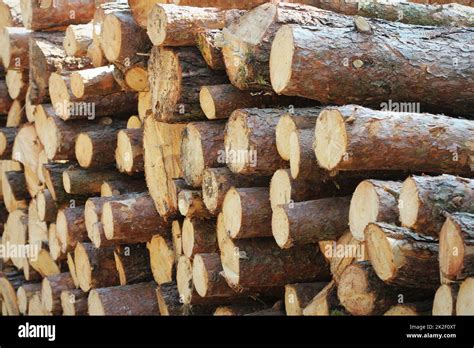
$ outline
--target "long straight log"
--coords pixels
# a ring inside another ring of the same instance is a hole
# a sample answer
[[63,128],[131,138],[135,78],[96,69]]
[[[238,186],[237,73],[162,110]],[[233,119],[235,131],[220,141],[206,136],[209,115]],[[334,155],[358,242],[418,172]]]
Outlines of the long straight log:
[[72,73],[70,77],[71,93],[77,98],[81,98],[85,96],[98,95],[104,95],[116,93],[121,91],[121,86],[114,80],[114,70],[116,69],[113,64],[107,66],[103,66],[91,69],[86,69],[78,71]]
[[95,169],[88,169],[88,170],[72,167],[64,171],[62,175],[64,188],[67,193],[77,195],[85,195],[93,193],[100,193],[102,182],[105,180],[120,179],[121,174],[115,171],[101,168]]

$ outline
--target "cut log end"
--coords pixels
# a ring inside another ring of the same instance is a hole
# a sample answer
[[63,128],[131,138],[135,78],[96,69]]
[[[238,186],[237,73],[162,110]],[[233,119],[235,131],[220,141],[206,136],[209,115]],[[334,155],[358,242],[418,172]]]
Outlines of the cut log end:
[[180,296],[180,301],[184,304],[189,304],[191,301],[193,292],[192,269],[192,263],[190,259],[185,256],[180,256],[177,267],[177,276],[176,274],[178,291]]
[[365,228],[365,238],[370,259],[373,267],[379,277],[385,281],[390,280],[395,275],[397,270],[394,261],[394,256],[390,244],[383,230],[377,224],[371,223]]
[[62,174],[64,190],[68,193],[71,193],[71,180],[67,171],[64,171]]
[[68,316],[75,316],[76,314],[75,306],[74,301],[74,295],[69,291],[65,290],[61,292],[60,299],[63,312],[63,315]]
[[399,198],[399,202],[400,220],[403,226],[410,228],[414,226],[417,222],[418,218],[418,214],[420,206],[420,202],[418,192],[416,181],[411,178],[407,178],[404,182],[401,189]]
[[199,130],[191,124],[188,125],[183,133],[183,138],[181,144],[181,160],[184,176],[187,182],[194,187],[200,186],[202,179],[202,173],[205,168],[203,149],[201,141],[201,136]]
[[167,18],[166,11],[160,6],[155,6],[149,14],[149,18],[153,18],[155,20],[149,20],[147,23],[147,31],[151,41],[152,41],[155,46],[159,46],[162,45],[166,38],[167,28],[168,19]]
[[316,157],[320,166],[328,170],[334,169],[340,162],[344,160],[347,153],[347,132],[346,134],[344,119],[338,110],[325,109],[321,113],[316,122],[315,135],[316,140],[314,145]]
[[473,298],[474,290],[474,278],[467,278],[461,285],[458,293],[456,305],[456,315],[474,315],[474,296]]
[[433,304],[432,315],[450,315],[448,316],[454,315],[455,305],[452,288],[446,284],[442,284],[438,289],[435,294]]
[[222,265],[225,275],[227,282],[231,285],[238,286],[240,277],[239,274],[239,254],[236,250],[235,244],[233,242],[230,238],[226,238],[220,241],[220,253]]
[[122,36],[121,23],[119,19],[112,14],[106,15],[103,25],[103,29],[101,34],[101,38],[102,42],[106,42],[108,45],[101,45],[103,49],[105,55],[108,61],[115,62],[119,57],[121,49],[122,41]]
[[146,91],[149,89],[148,82],[148,74],[147,70],[140,66],[135,66],[126,71],[125,77],[125,81],[128,87],[136,91]]
[[289,140],[292,133],[297,130],[295,123],[292,118],[291,114],[284,114],[280,119],[276,127],[275,133],[277,150],[280,156],[286,161],[290,160],[290,147]]
[[117,142],[116,157],[117,165],[121,172],[128,172],[126,173],[132,172],[134,164],[133,161],[134,158],[133,153],[134,153],[132,144],[127,132],[125,131],[119,131],[117,138]]
[[206,297],[208,289],[209,284],[208,273],[204,261],[200,254],[196,254],[193,260],[193,280],[194,286],[198,294],[202,297]]
[[287,26],[283,26],[277,33],[273,41],[273,48],[270,55],[270,77],[273,88],[278,94],[287,88],[287,86],[291,79],[292,64],[294,52],[294,48],[293,33],[291,27]]
[[291,180],[290,175],[286,169],[280,169],[276,171],[271,180],[270,189],[270,200],[272,208],[274,209],[280,205],[287,204],[291,201]]
[[94,151],[94,147],[93,143],[91,139],[87,133],[81,133],[77,138],[75,146],[75,152],[76,158],[78,162],[81,167],[86,168],[90,167],[93,157]]
[[148,248],[150,253],[150,260],[152,273],[155,280],[158,284],[165,284],[171,282],[173,279],[174,274],[173,273],[175,261],[175,256],[173,252],[169,247],[167,242],[165,238],[159,235],[155,235],[148,244]]
[[[246,154],[248,155],[250,147],[248,134],[249,132],[246,122],[246,118],[244,114],[242,116],[233,118],[232,122],[229,121],[226,126],[226,135],[225,139],[226,153],[242,154]],[[239,158],[228,162],[228,167],[235,173],[239,173],[243,171],[248,164],[244,159]],[[236,110],[233,115],[240,111]]]
[[289,141],[289,145],[290,153],[289,157],[290,165],[290,171],[292,178],[298,178],[300,170],[301,160],[301,150],[300,143],[298,135],[299,134],[295,131],[290,134]]
[[104,204],[102,212],[102,223],[104,231],[104,233],[107,239],[113,239],[114,235],[114,221],[112,205],[108,202]]
[[345,269],[338,286],[338,298],[347,310],[354,315],[367,315],[371,313],[375,305],[375,299],[373,294],[368,290],[369,286],[369,282],[367,278],[367,275],[364,270],[356,265],[352,265]]
[[201,88],[199,97],[200,99],[200,104],[203,111],[207,118],[211,120],[216,119],[216,110],[213,97],[208,88],[204,86],[204,87]]
[[376,222],[379,214],[378,207],[378,196],[372,184],[368,181],[364,181],[358,185],[352,197],[349,214],[349,224],[352,235],[358,240],[363,241],[364,239],[364,231],[366,226],[371,222]]
[[281,248],[287,248],[292,247],[293,243],[290,237],[290,227],[288,217],[284,209],[280,208],[281,207],[277,207],[273,209],[272,220],[272,232],[276,242]]
[[78,243],[74,251],[74,262],[78,283],[82,290],[86,292],[90,290],[91,286],[91,267],[88,255],[82,243]]
[[105,315],[105,311],[99,294],[96,290],[91,290],[89,294],[88,301],[88,311],[89,315],[94,316],[103,316]]
[[440,248],[439,257],[440,269],[443,275],[451,279],[451,278],[455,279],[457,275],[461,272],[464,265],[464,260],[466,251],[465,249],[465,245],[461,230],[459,225],[448,216],[440,232]]
[[65,36],[63,45],[65,51],[68,56],[75,56],[78,50],[75,33],[71,26],[66,29]]
[[225,228],[231,238],[236,237],[240,230],[242,222],[242,208],[240,196],[238,192],[235,188],[231,188],[226,194],[224,200],[222,210],[224,216],[224,220]]
[[83,97],[85,92],[85,88],[83,79],[79,73],[77,72],[73,72],[70,77],[70,79],[71,91],[76,98],[81,98]]
[[187,257],[191,257],[193,253],[194,243],[194,226],[193,228],[192,220],[188,218],[186,218],[183,223],[182,230],[182,246],[183,252]]

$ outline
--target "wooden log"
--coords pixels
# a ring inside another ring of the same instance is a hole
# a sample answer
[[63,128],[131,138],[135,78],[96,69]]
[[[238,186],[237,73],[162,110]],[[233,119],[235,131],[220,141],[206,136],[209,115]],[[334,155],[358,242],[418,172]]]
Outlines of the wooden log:
[[138,95],[138,113],[139,117],[143,124],[145,117],[152,114],[152,107],[151,92],[148,91],[144,92],[139,92]]
[[4,115],[8,114],[12,104],[12,101],[8,93],[7,85],[6,85],[5,81],[0,81],[0,114]]
[[448,316],[452,316],[456,315],[456,307],[457,293],[459,289],[459,286],[455,285],[442,284],[438,289],[435,294],[433,302],[432,313],[433,316],[438,316],[443,315]]
[[156,294],[161,315],[165,316],[202,315],[210,315],[215,310],[215,306],[195,305],[184,305],[181,297],[178,290],[176,282],[172,282],[158,286],[156,290]]
[[205,206],[203,200],[202,193],[201,191],[189,190],[184,189],[179,192],[178,197],[178,205],[181,215],[191,218],[193,217],[200,218],[210,218],[211,215]]
[[55,222],[56,220],[58,208],[49,190],[46,188],[37,193],[36,200],[36,204],[38,216],[39,219],[48,223]]
[[18,0],[2,0],[0,3],[0,28],[7,27],[19,27],[23,26],[23,20],[21,12],[20,1]]
[[84,206],[78,206],[76,207],[67,207],[59,210],[57,215],[56,226],[57,236],[60,242],[62,254],[75,250],[77,244],[87,240],[87,232],[85,224],[84,212],[85,210]]
[[[315,134],[316,141],[314,149],[319,165],[326,169],[347,171],[362,170],[403,170],[407,168],[414,171],[437,173],[469,174],[471,161],[469,157],[470,149],[466,142],[466,129],[473,129],[473,121],[452,118],[440,115],[382,111],[376,111],[359,106],[349,105],[350,106],[326,108],[320,115],[316,123]],[[434,148],[431,143],[434,136],[438,145]],[[396,155],[397,161],[386,160]],[[393,140],[399,145],[394,149]]]
[[240,316],[247,315],[252,313],[271,309],[267,305],[257,301],[253,303],[245,304],[228,305],[224,305],[217,307],[213,314],[215,316]]
[[23,102],[18,100],[14,100],[12,103],[8,112],[7,119],[6,127],[19,127],[21,124],[26,122],[26,116],[25,112],[26,104]]
[[78,282],[81,289],[86,292],[93,288],[107,287],[117,285],[120,283],[118,273],[116,269],[114,255],[114,246],[97,249],[91,243],[77,243],[74,253],[74,261]]
[[347,229],[349,213],[350,197],[342,197],[340,198],[330,198],[297,203],[292,203],[278,207],[273,209],[272,222],[272,233],[278,245],[282,248],[290,248],[295,245],[316,243],[316,242],[328,240],[337,240]]
[[37,257],[30,257],[29,260],[30,266],[42,276],[40,277],[44,277],[55,275],[61,273],[59,266],[56,262],[52,257],[48,250],[47,250],[42,246],[38,253]]
[[402,304],[398,304],[393,306],[387,311],[382,315],[387,316],[413,316],[430,315],[432,308],[432,301],[427,301],[423,302],[407,303]]
[[[335,281],[331,281],[324,286],[310,301],[302,311],[303,316],[328,316],[334,313],[334,312],[338,313],[342,312],[343,308],[340,303],[337,297],[337,286]],[[314,284],[320,284],[319,282]]]
[[61,249],[61,243],[57,235],[56,226],[56,224],[57,223],[53,222],[49,224],[48,229],[48,245],[50,254],[53,260],[58,261],[59,259],[59,261],[63,260],[66,256],[67,255],[63,253]]
[[280,3],[276,4],[266,3],[251,10],[229,26],[224,31],[224,45],[222,50],[229,78],[233,85],[243,90],[271,90],[269,65],[271,45],[277,31],[283,24],[315,25],[319,27],[352,27],[352,20],[348,17],[331,12],[304,5]]
[[71,290],[75,288],[74,283],[71,276],[69,272],[65,272],[52,276],[47,277],[43,279],[41,287],[41,302],[44,309],[48,312],[54,315],[58,315],[62,313],[61,298],[61,292],[64,290]]
[[115,199],[107,202],[103,205],[102,217],[101,218],[106,238],[122,244],[140,243],[149,241],[154,234],[160,234],[165,235],[170,232],[171,226],[171,221],[167,221],[162,218],[155,209],[153,200],[148,193],[139,193],[137,194],[132,194],[115,197]]
[[120,179],[122,174],[118,173],[114,171],[101,168],[95,169],[88,169],[88,170],[75,167],[70,167],[62,173],[64,189],[67,193],[77,195],[87,195],[93,193],[100,193],[102,182],[105,180],[109,180]]
[[314,130],[296,130],[290,134],[289,141],[289,148],[290,154],[289,159],[291,176],[295,179],[299,177],[311,177],[320,172],[324,172],[318,164],[315,155],[313,148],[314,138]]
[[269,177],[249,176],[233,173],[227,168],[208,168],[203,171],[202,178],[202,195],[204,203],[209,212],[214,215],[221,211],[221,210],[225,195],[231,187],[243,188],[254,187],[268,187],[269,183]]
[[27,202],[29,198],[29,194],[26,185],[25,176],[23,172],[15,171],[8,171],[3,173],[2,181],[2,185],[3,201],[8,212],[12,212],[18,209],[23,209],[27,207]]
[[183,221],[179,220],[174,220],[172,223],[171,235],[172,241],[172,248],[175,256],[175,260],[178,260],[181,255],[183,254],[182,245],[182,230],[181,226]]
[[213,70],[208,67],[198,49],[194,47],[187,47],[167,48],[156,46],[152,49],[148,65],[148,71],[153,113],[158,119],[168,122],[177,122],[206,120],[206,117],[200,106],[199,99],[199,91],[202,86],[223,83],[227,83],[228,79],[224,71]]
[[443,277],[453,281],[460,281],[470,276],[474,275],[474,260],[473,256],[474,236],[474,214],[464,213],[455,213],[448,216],[440,231],[439,240],[439,266]]
[[3,27],[0,36],[0,41],[3,45],[4,49],[0,53],[1,60],[5,69],[28,70],[29,68],[29,41],[31,34],[30,30],[20,27]]
[[461,212],[474,213],[474,207],[472,194],[474,187],[474,180],[457,177],[450,175],[442,175],[437,177],[423,176],[413,176],[404,181],[400,192],[399,201],[400,220],[403,226],[407,227],[421,234],[437,237],[445,220],[445,213]]
[[347,311],[354,315],[380,315],[389,309],[392,305],[397,304],[400,299],[405,303],[429,298],[430,293],[425,290],[398,287],[383,283],[377,276],[374,271],[368,263],[356,263],[346,268],[339,283],[337,293],[340,301]]
[[172,243],[168,236],[163,236],[158,234],[153,236],[149,242],[146,243],[150,254],[150,264],[153,277],[156,283],[160,285],[172,282],[175,278],[176,270],[176,264],[177,260]]
[[106,95],[116,93],[121,91],[121,87],[117,83],[114,78],[114,71],[116,68],[112,65],[111,65],[77,71],[72,73],[70,77],[71,93],[77,98],[83,98],[84,96],[99,95]]
[[45,316],[49,314],[44,310],[42,306],[41,301],[40,295],[41,294],[37,293],[33,295],[28,304],[28,316]]
[[[276,146],[275,135],[276,127],[281,116],[285,113],[285,109],[240,109],[233,112],[227,123],[226,127],[224,144],[225,146],[225,160],[229,168],[235,173],[260,175],[267,176],[272,175],[277,169],[284,168],[288,165],[279,155]],[[296,109],[295,114],[302,110]]]
[[314,281],[324,281],[328,279],[329,275],[329,271],[325,259],[318,249],[311,245],[300,246],[289,249],[280,249],[273,240],[268,238],[241,240],[234,240],[227,238],[222,243],[220,251],[222,264],[225,278],[230,285],[239,286],[245,288],[273,285],[274,286],[282,286],[290,283]]
[[12,99],[25,100],[25,99],[29,85],[29,72],[26,70],[19,70],[9,69],[6,75],[5,82],[6,82],[9,94]]
[[32,296],[37,293],[41,290],[41,283],[25,283],[17,289],[16,295],[19,313],[23,315],[26,315],[28,311],[28,303]]
[[[27,239],[28,219],[27,212],[24,210],[15,210],[9,214],[4,226],[4,230],[2,236],[2,244],[5,249],[8,246],[16,248],[19,250],[26,250]],[[25,256],[32,256],[30,255],[22,255],[19,253],[12,254],[8,253],[4,253],[3,258],[3,262],[11,262],[14,266],[21,270],[25,263]]]
[[127,121],[127,129],[141,129],[143,126],[142,122],[138,115],[133,115],[135,116],[131,116]]
[[66,316],[82,316],[87,315],[88,304],[87,301],[87,293],[86,293],[79,289],[74,289],[70,290],[62,290],[60,297],[63,315]]
[[144,53],[141,57],[143,57],[143,60],[131,65],[124,67],[119,67],[124,75],[124,80],[126,85],[128,89],[139,92],[149,91],[148,74],[147,65],[148,57],[148,53]]
[[286,315],[291,316],[299,316],[303,315],[303,311],[312,300],[317,295],[326,287],[328,283],[324,282],[317,282],[315,283],[303,283],[289,284],[285,286],[285,305]]
[[[130,9],[122,9],[106,14],[103,24],[102,31],[100,34],[100,44],[105,56],[109,62],[123,66],[128,67],[143,59],[140,53],[148,53],[152,45],[147,35],[146,31],[138,26],[133,19],[132,14]],[[129,40],[132,36],[135,40]]]
[[17,129],[15,128],[1,128],[0,131],[0,158],[5,159],[11,158],[12,154],[13,143],[17,133]]
[[203,220],[196,218],[186,218],[183,223],[182,230],[182,246],[184,255],[190,258],[199,253],[212,253],[218,250],[216,235],[216,224],[215,220]]
[[222,207],[225,229],[231,238],[238,239],[243,238],[266,237],[272,236],[271,226],[272,220],[272,211],[269,199],[269,189],[263,188],[233,188],[229,189],[225,196]]
[[74,2],[63,0],[55,0],[54,6],[52,3],[48,6],[43,6],[43,1],[37,1],[21,0],[21,11],[23,19],[23,25],[28,29],[38,31],[53,28],[65,30],[65,27],[71,24],[81,24],[89,22],[93,17],[95,9],[95,3],[93,0],[89,0],[78,2]]
[[73,252],[68,252],[67,254],[66,261],[67,265],[75,286],[77,288],[79,288],[79,281],[77,275],[77,273],[74,260],[74,256]]
[[117,166],[120,172],[130,174],[139,173],[144,171],[143,150],[143,130],[139,128],[137,129],[127,129],[119,131],[117,137],[117,145],[115,155]]
[[63,184],[63,173],[69,169],[71,169],[71,165],[64,163],[52,163],[48,164],[43,164],[43,172],[45,179],[45,183],[53,198],[58,205],[62,205],[66,204],[70,205],[79,205],[85,202],[86,199],[85,196],[69,194],[65,191]]
[[340,237],[337,241],[333,241],[323,246],[320,245],[320,248],[323,253],[329,260],[331,273],[336,284],[340,282],[341,277],[343,273],[348,266],[356,261],[361,262],[369,259],[368,253],[364,243],[355,239],[348,230],[345,234]]
[[40,220],[38,214],[37,215],[36,199],[32,199],[29,203],[28,210],[28,242],[32,245],[40,244],[43,242],[48,242],[48,230],[47,223]]
[[92,42],[93,26],[92,22],[86,23],[88,24],[69,25],[66,30],[63,45],[65,51],[68,56],[74,56],[78,57],[87,55],[87,50],[89,46]]
[[19,312],[17,300],[16,293],[15,289],[5,274],[1,272],[0,277],[0,292],[2,295],[2,301],[5,305],[6,311],[3,315],[7,315],[18,316]]
[[372,222],[382,221],[387,223],[396,224],[399,218],[398,205],[398,198],[401,187],[401,183],[397,181],[388,181],[374,180],[370,179],[361,182],[357,187],[352,196],[349,213],[349,225],[353,236],[360,241],[364,241],[364,231],[366,226]]
[[275,303],[271,308],[258,311],[249,314],[245,314],[245,316],[284,316],[285,314],[284,306],[284,302],[280,300]]
[[[114,197],[91,197],[86,201],[84,209],[84,221],[88,237],[92,242],[97,249],[101,246],[102,239],[105,239],[105,236],[102,225],[101,220],[103,206],[106,202],[111,201]],[[99,227],[99,231],[94,229],[95,225]],[[96,234],[97,231],[100,234]]]
[[226,10],[211,7],[203,8],[187,6],[185,7],[172,4],[157,4],[150,11],[147,23],[147,33],[154,46],[190,46],[195,45],[197,32],[202,28],[211,29],[221,29],[225,27],[246,12],[234,9]]
[[[113,316],[138,315],[159,315],[158,305],[155,290],[157,285],[153,282],[145,282],[136,284],[97,289],[91,290],[88,299],[88,311],[89,315]],[[139,297],[140,301],[136,301]]]
[[124,285],[138,283],[152,280],[152,274],[150,266],[150,261],[148,251],[145,244],[134,244],[132,245],[117,246],[114,252],[114,255],[116,266],[120,281],[120,285]]
[[200,51],[205,61],[210,68],[214,70],[225,70],[225,65],[222,54],[223,35],[221,29],[199,29],[195,35],[196,45]]
[[87,56],[90,60],[93,67],[97,68],[108,65],[103,54],[102,50],[98,41],[93,41],[89,46],[87,50]]
[[433,289],[437,288],[440,282],[438,258],[439,249],[437,241],[434,238],[418,235],[408,229],[384,223],[379,222],[375,223],[370,223],[365,230],[365,239],[369,257],[375,272],[384,282],[405,287],[412,287],[429,289]]
[[472,296],[474,285],[474,278],[471,277],[464,280],[461,285],[457,296],[456,307],[456,315],[460,316],[469,315],[474,315],[474,309],[472,303]]
[[103,182],[101,186],[101,197],[109,197],[122,195],[130,193],[143,192],[147,190],[146,184],[142,177],[139,176],[135,178],[124,177],[119,180],[108,180]]
[[[342,105],[351,103],[377,107],[384,107],[394,102],[398,104],[409,100],[413,103],[410,112],[423,106],[423,111],[461,115],[470,115],[472,94],[467,90],[465,84],[466,78],[471,78],[467,60],[460,58],[455,68],[451,58],[440,56],[437,50],[431,50],[432,44],[449,50],[458,42],[474,36],[474,29],[464,28],[454,32],[448,28],[433,27],[414,30],[411,25],[363,21],[373,28],[370,34],[360,33],[351,28],[283,26],[275,36],[270,57],[270,76],[274,90],[279,94],[304,97],[317,100],[323,103]],[[432,69],[437,69],[440,73],[434,78],[423,69],[427,61],[432,61]],[[419,43],[415,45],[399,45],[399,38],[407,37]],[[409,79],[411,88],[398,88],[407,84],[402,76],[417,76],[416,80]],[[374,84],[380,73],[386,82],[383,88]],[[365,46],[370,42],[371,48],[370,55],[366,54]],[[437,88],[427,88],[427,82],[436,83]],[[360,57],[348,60],[346,64],[340,64],[346,57]],[[452,94],[456,96],[458,103],[450,103]],[[406,60],[400,60],[401,56],[410,57],[408,66]],[[361,87],[354,91],[352,87],[355,82]],[[307,75],[307,71],[316,72],[329,72]],[[424,42],[422,37],[430,37],[429,43]],[[383,53],[390,46],[390,54]],[[337,63],[338,69],[331,68]],[[329,84],[330,88],[320,88]],[[350,98],[347,97],[350,89]]]
[[181,164],[185,181],[193,187],[202,187],[202,174],[205,168],[209,168],[225,166],[225,162],[222,157],[225,152],[224,147],[224,134],[225,124],[221,122],[193,122],[188,124],[183,131],[181,145]]
[[84,168],[90,168],[111,165],[115,163],[115,150],[117,146],[118,132],[125,126],[125,122],[117,122],[113,125],[92,131],[80,133],[76,140],[75,151],[76,158],[80,166]]

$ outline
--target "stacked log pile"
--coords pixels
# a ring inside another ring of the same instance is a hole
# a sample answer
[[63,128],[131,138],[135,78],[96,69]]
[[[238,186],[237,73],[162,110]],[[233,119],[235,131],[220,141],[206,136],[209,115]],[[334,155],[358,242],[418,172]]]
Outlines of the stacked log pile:
[[1,246],[5,252],[0,263],[0,300],[3,315],[460,315],[473,314],[474,274],[474,162],[474,75],[471,67],[474,9],[466,5],[411,2],[269,1],[262,0],[174,1],[139,0],[95,1],[0,0],[0,118]]

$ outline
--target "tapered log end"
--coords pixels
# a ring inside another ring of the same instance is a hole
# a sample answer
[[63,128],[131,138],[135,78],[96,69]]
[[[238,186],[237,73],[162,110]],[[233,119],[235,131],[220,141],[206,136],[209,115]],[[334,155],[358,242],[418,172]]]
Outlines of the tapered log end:
[[367,277],[367,273],[362,268],[357,265],[349,265],[342,275],[338,287],[338,297],[342,305],[353,315],[367,315],[371,313],[375,305],[375,299],[373,295],[369,290],[369,281]]
[[435,294],[433,304],[432,315],[444,315],[448,316],[454,315],[455,303],[453,296],[453,292],[451,286],[446,284],[442,284],[438,289]]
[[131,142],[126,131],[122,130],[118,133],[117,140],[116,157],[117,165],[118,169],[122,172],[131,172],[133,168],[133,150]]
[[276,93],[281,94],[286,88],[290,82],[292,71],[292,64],[294,52],[294,47],[293,32],[290,26],[285,25],[280,28],[276,34],[273,42],[270,57],[270,77],[273,89]]
[[290,240],[289,231],[290,229],[288,217],[284,209],[280,207],[273,208],[272,221],[272,232],[276,242],[282,248],[290,248],[293,244],[291,238]]
[[222,210],[224,217],[224,225],[226,230],[231,238],[235,238],[238,234],[240,230],[242,222],[242,208],[240,196],[238,192],[235,188],[231,188],[226,194],[223,203]]
[[413,178],[407,178],[403,183],[400,192],[399,201],[400,221],[402,225],[406,227],[411,228],[415,226],[417,222],[419,209],[421,204],[419,198],[418,190],[416,182]]
[[119,254],[115,251],[114,252],[114,258],[116,267],[119,277],[120,285],[122,285],[122,286],[127,284],[126,272],[125,271],[124,266],[121,259]]
[[200,254],[195,254],[193,261],[193,280],[194,286],[196,290],[201,297],[205,297],[207,293],[208,287],[208,281],[209,283],[208,274],[204,262]]
[[5,79],[8,90],[9,95],[13,100],[24,96],[25,90],[24,72],[21,70],[17,70],[9,69],[6,75]]
[[22,285],[20,286],[17,291],[17,302],[19,311],[21,314],[25,314],[27,313],[28,305],[28,300],[26,292]]
[[62,173],[63,185],[64,189],[67,193],[71,193],[71,180],[69,175],[67,171],[65,171]]
[[373,267],[380,279],[387,281],[391,279],[396,274],[396,267],[394,263],[394,257],[390,243],[385,234],[382,228],[380,228],[376,223],[370,223],[365,229],[365,240],[367,247],[370,260]]
[[94,316],[103,316],[105,315],[105,311],[99,294],[96,290],[91,290],[89,294],[88,301],[88,311],[89,315]]
[[314,148],[316,157],[320,166],[328,170],[334,169],[338,164],[344,160],[347,155],[347,136],[344,119],[338,110],[332,109],[326,109],[317,117],[315,132],[315,143]]
[[440,247],[439,252],[439,256],[440,270],[444,276],[450,279],[455,279],[461,271],[463,267],[465,254],[465,247],[464,240],[462,236],[462,232],[458,224],[452,219],[448,217],[442,227],[440,232],[439,243]]
[[181,165],[183,170],[184,178],[186,179],[187,183],[194,187],[202,186],[202,174],[205,168],[204,159],[204,155],[202,149],[201,136],[199,130],[191,124],[188,125],[183,132],[183,135],[181,145]]
[[205,86],[201,88],[199,97],[200,101],[200,106],[207,118],[211,120],[216,119],[216,113],[215,104],[212,95],[209,90],[206,86]]
[[180,296],[180,300],[184,304],[188,304],[191,302],[193,289],[192,270],[192,264],[190,259],[185,256],[180,256],[177,267],[177,276],[176,274],[178,291]]
[[76,140],[75,151],[76,159],[81,167],[86,168],[90,167],[93,158],[94,148],[93,142],[87,133],[80,133]]
[[474,289],[474,278],[467,278],[461,285],[458,293],[456,305],[456,315],[474,315],[474,303],[473,299]]
[[291,201],[291,180],[289,171],[285,169],[280,169],[276,171],[271,180],[270,187],[270,200],[272,209],[274,209],[280,205],[287,204]]
[[376,222],[379,214],[378,201],[378,196],[372,184],[368,181],[362,181],[357,187],[353,194],[351,201],[349,213],[349,223],[351,232],[354,237],[355,238],[360,241],[364,241],[364,231],[367,225],[372,222]]
[[147,33],[149,37],[153,44],[153,45],[158,46],[162,45],[166,38],[167,28],[167,21],[168,21],[166,13],[162,7],[158,5],[155,5],[148,16],[149,20],[147,22]]
[[105,18],[103,25],[103,29],[101,35],[101,46],[106,57],[109,62],[115,62],[119,57],[121,49],[122,43],[122,35],[121,24],[119,20],[116,16],[112,14],[108,14]]

